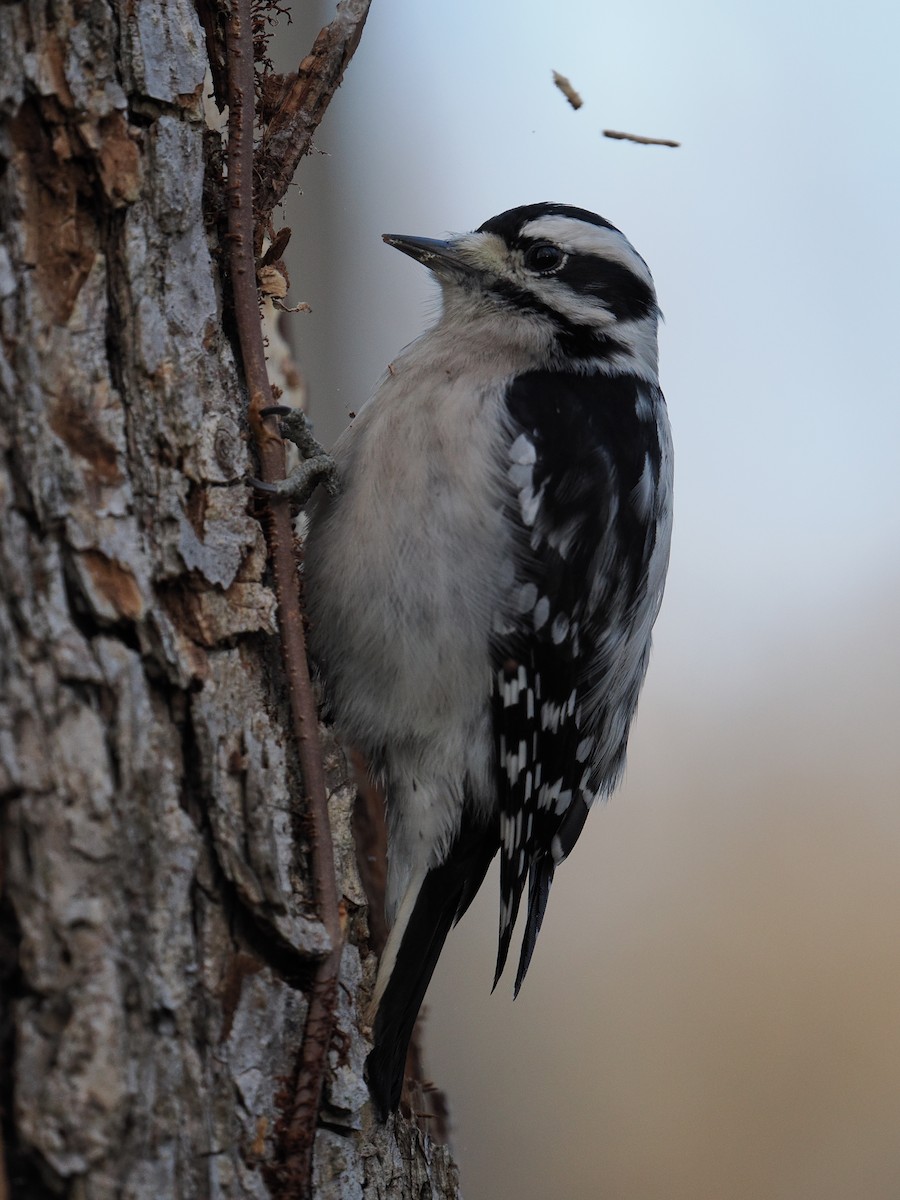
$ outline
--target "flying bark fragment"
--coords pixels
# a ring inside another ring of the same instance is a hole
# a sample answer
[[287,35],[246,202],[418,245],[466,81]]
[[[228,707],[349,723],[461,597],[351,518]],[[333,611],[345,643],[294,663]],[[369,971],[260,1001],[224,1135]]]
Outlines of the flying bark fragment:
[[566,77],[553,70],[553,82],[566,98],[574,110],[578,109],[582,106],[583,101],[580,95],[575,89],[567,77]]
[[611,139],[624,140],[639,144],[652,145],[657,145],[675,148],[680,147],[681,143],[677,141],[668,139],[650,137],[642,135],[610,130],[603,130],[603,136]]

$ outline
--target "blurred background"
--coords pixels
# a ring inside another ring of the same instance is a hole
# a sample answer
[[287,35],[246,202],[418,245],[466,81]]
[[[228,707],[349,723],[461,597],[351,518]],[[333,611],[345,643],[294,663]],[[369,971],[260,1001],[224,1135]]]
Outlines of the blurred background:
[[[897,68],[900,10],[894,3],[700,3],[486,0],[375,0],[361,45],[290,196],[292,299],[310,302],[313,313],[291,318],[318,433],[329,443],[371,391],[388,362],[434,315],[435,288],[424,269],[381,244],[383,231],[433,236],[472,228],[509,206],[551,199],[595,209],[623,229],[651,266],[667,321],[661,331],[661,370],[676,440],[676,521],[670,578],[622,790],[593,817],[557,879],[530,976],[515,1005],[508,980],[490,996],[498,915],[496,875],[449,941],[429,996],[426,1054],[432,1076],[448,1092],[466,1200],[844,1200],[900,1198],[900,302],[900,87]],[[294,65],[332,10],[309,3],[279,35],[280,66]],[[677,139],[679,150],[605,140],[603,127]],[[568,76],[585,101],[576,113],[551,83],[552,69]]]

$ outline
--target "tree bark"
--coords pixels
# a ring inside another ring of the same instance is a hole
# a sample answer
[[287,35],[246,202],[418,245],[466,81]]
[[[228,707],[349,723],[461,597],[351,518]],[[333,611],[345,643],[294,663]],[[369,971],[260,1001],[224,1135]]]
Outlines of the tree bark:
[[[263,540],[245,477],[254,472],[223,278],[221,139],[204,121],[206,46],[189,0],[63,0],[0,3],[0,834],[2,838],[0,1077],[4,1148],[0,1200],[261,1198],[282,1194],[272,1172],[305,1017],[304,990],[329,941],[309,902],[309,849]],[[348,913],[338,1015],[314,1157],[316,1194],[323,1197],[456,1197],[456,1172],[447,1152],[401,1117],[382,1127],[373,1121],[364,1081],[365,1007],[375,974],[349,822],[354,796],[341,751],[329,741],[326,758],[338,880]]]

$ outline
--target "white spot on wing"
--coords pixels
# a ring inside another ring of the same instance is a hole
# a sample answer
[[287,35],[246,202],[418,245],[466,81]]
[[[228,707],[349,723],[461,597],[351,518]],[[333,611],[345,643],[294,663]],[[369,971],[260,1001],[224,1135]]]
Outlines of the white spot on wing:
[[522,489],[519,494],[520,509],[522,518],[524,524],[530,527],[534,522],[542,499],[543,491],[543,486],[537,494],[533,493],[531,486]]
[[521,586],[516,595],[515,602],[516,611],[523,613],[533,609],[537,600],[538,594],[537,586],[533,582],[529,582]]
[[540,630],[548,619],[550,610],[549,597],[543,596],[538,601],[534,608],[533,618],[535,631]]
[[509,458],[513,463],[524,464],[534,464],[536,461],[536,451],[533,442],[529,439],[525,433],[521,433],[515,440],[510,447],[509,452]]
[[645,521],[649,519],[655,495],[655,481],[650,457],[648,453],[645,457],[645,462],[640,479],[632,491],[631,498],[632,507],[639,518]]
[[553,643],[559,645],[565,640],[569,630],[569,618],[564,614],[558,614],[554,619],[551,628],[551,636]]

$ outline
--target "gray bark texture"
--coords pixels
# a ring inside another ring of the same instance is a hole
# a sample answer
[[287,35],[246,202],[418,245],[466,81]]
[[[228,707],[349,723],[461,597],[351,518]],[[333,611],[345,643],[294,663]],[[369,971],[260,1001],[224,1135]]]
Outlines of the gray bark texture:
[[[188,1200],[278,1196],[270,1171],[287,1108],[305,1013],[304,980],[328,942],[310,900],[302,786],[291,739],[264,540],[245,477],[254,470],[223,290],[222,243],[208,198],[221,196],[220,139],[204,122],[206,46],[190,0],[28,0],[0,5],[0,884],[0,1104],[3,1126],[1,1200]],[[354,795],[340,750],[327,743],[338,884],[348,912],[337,1024],[316,1145],[316,1196],[338,1198],[457,1197],[456,1172],[447,1152],[407,1120],[374,1123],[363,1078],[365,1011],[375,969],[349,825]]]

